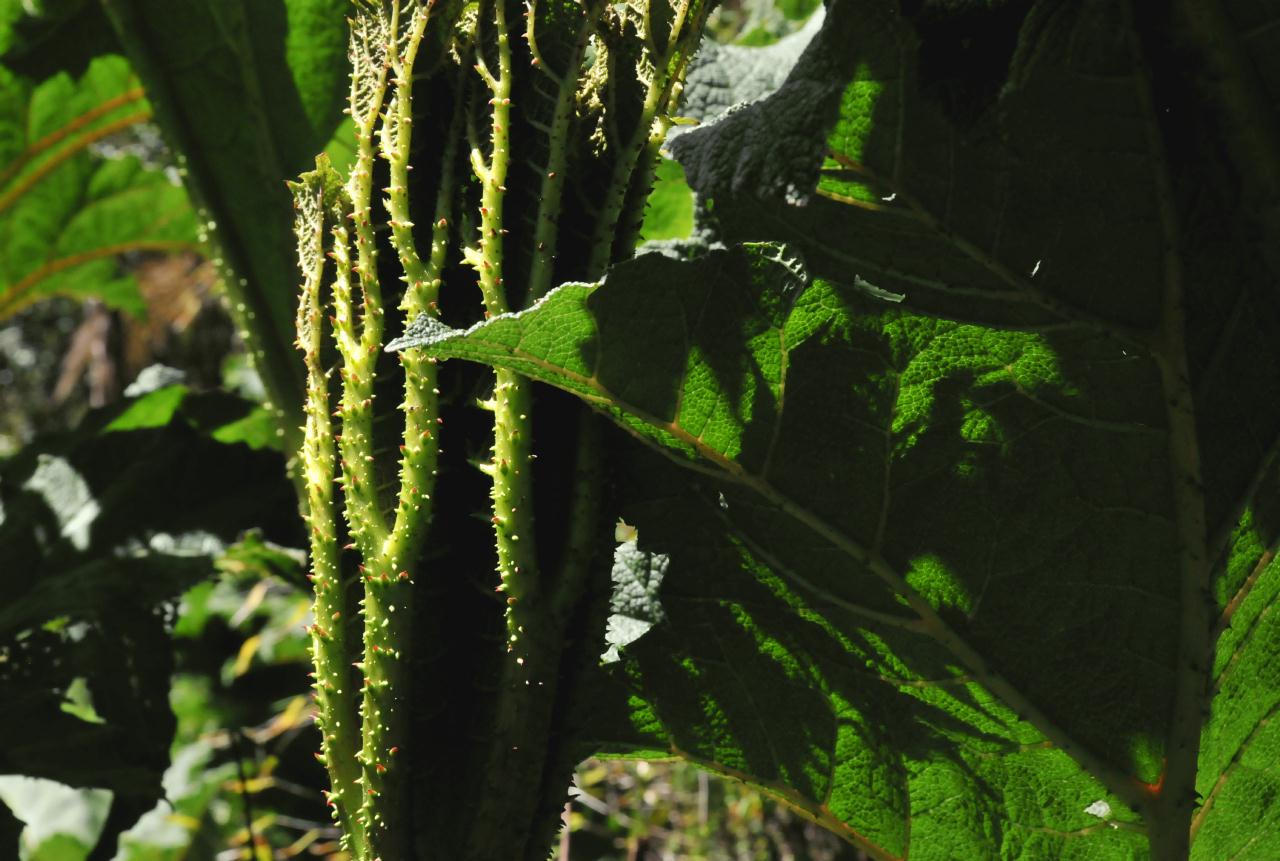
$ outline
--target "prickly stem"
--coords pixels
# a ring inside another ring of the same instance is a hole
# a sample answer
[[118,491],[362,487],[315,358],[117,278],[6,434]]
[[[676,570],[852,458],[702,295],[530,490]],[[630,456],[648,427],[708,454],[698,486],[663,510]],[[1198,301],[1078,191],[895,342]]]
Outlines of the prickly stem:
[[497,77],[490,76],[487,80],[492,96],[490,100],[490,148],[486,167],[478,176],[482,183],[477,269],[486,314],[493,316],[508,312],[506,292],[502,285],[503,261],[503,217],[507,175],[510,162],[510,132],[513,73],[505,0],[492,0],[486,5],[492,10],[493,20],[489,23],[494,29],[498,60]]
[[[354,267],[346,250],[346,225],[335,226],[335,263],[342,274],[355,270],[361,298],[358,328],[350,278],[340,278],[335,298],[339,351],[343,361],[342,446],[348,517],[363,559],[363,656],[358,667],[361,674],[361,811],[371,859],[408,858],[408,835],[404,769],[396,767],[389,751],[407,741],[409,681],[406,665],[409,636],[412,559],[400,558],[381,508],[373,468],[373,386],[377,359],[383,347],[383,311],[372,210],[375,133],[387,107],[388,75],[400,41],[401,0],[385,3],[358,3],[351,30],[353,70],[350,109],[355,125],[356,153],[346,186],[351,203],[350,218],[356,253]],[[404,104],[402,113],[391,113],[391,129],[382,136],[396,149],[400,132],[409,128],[398,120],[411,116],[411,106]],[[394,195],[407,208],[405,182],[392,184],[401,186]],[[408,3],[406,14],[415,15],[416,4]]]
[[[399,354],[405,378],[400,474],[394,518],[387,522],[373,467],[373,384],[385,332],[373,210],[375,158],[387,161],[387,236],[405,276],[404,318],[435,315],[451,237],[479,231],[462,260],[475,269],[485,312],[489,317],[514,309],[505,282],[527,274],[524,294],[531,303],[553,286],[559,220],[578,107],[577,72],[600,23],[619,11],[604,0],[584,1],[580,26],[558,54],[542,54],[535,37],[536,4],[529,7],[530,75],[551,75],[547,115],[523,116],[511,102],[515,92],[512,45],[515,2],[480,0],[474,34],[453,26],[464,4],[413,0],[358,0],[352,22],[350,111],[356,126],[356,155],[343,192],[332,194],[331,255],[333,260],[331,328],[339,359],[341,399],[333,413],[319,350],[323,312],[315,248],[324,248],[325,227],[299,226],[305,286],[297,325],[308,373],[306,471],[312,490],[312,533],[317,624],[311,629],[325,747],[322,755],[334,785],[333,799],[355,861],[410,858],[407,771],[410,632],[418,560],[433,506],[440,416],[435,363],[413,349]],[[540,588],[533,514],[532,383],[510,371],[499,371],[487,408],[493,412],[495,441],[483,471],[492,478],[492,516],[500,587],[506,600],[506,661],[493,689],[497,694],[484,766],[489,774],[542,766],[550,736],[563,622],[577,598],[596,543],[591,524],[600,475],[589,426],[575,477],[575,522],[567,562],[550,595]],[[648,52],[640,70],[647,89],[636,131],[608,142],[612,174],[596,236],[586,250],[589,275],[597,278],[630,236],[638,185],[647,185],[655,153],[708,7],[707,0],[681,0],[668,35],[642,34]],[[412,133],[414,64],[423,38],[467,53],[471,34],[482,45],[471,58],[480,80],[461,76],[448,129],[427,258],[419,255],[409,201]],[[504,255],[504,211],[513,125],[523,121],[548,137],[533,228],[534,251],[528,272],[516,272]],[[362,654],[345,638],[356,607],[346,607],[338,566],[334,482],[340,483],[351,545],[360,554]],[[470,142],[470,164],[480,186],[479,217],[454,208],[467,195],[457,187],[458,144]],[[500,857],[508,838],[465,829],[479,857]],[[476,823],[495,822],[513,796],[499,792],[480,800]],[[487,114],[488,141],[481,141],[480,114]],[[467,88],[487,103],[487,110],[463,95]],[[558,73],[545,67],[548,58],[568,66]],[[452,35],[435,42],[438,24]],[[359,677],[360,692],[341,681]]]
[[[506,593],[509,650],[516,651],[521,632],[519,605],[532,588],[538,577],[532,501],[532,400],[529,381],[511,371],[497,370],[493,402],[494,432],[493,458],[488,471],[492,478],[493,521],[500,587]],[[503,280],[503,207],[509,160],[512,78],[512,58],[505,0],[494,0],[485,7],[492,17],[486,24],[491,27],[498,59],[497,73],[485,79],[491,91],[490,110],[490,147],[486,167],[479,177],[482,183],[478,253],[475,265],[486,313],[492,316],[509,311]]]
[[341,214],[339,178],[322,156],[316,169],[291,186],[294,193],[299,264],[302,271],[302,287],[296,320],[298,348],[302,351],[307,374],[304,439],[300,455],[307,494],[311,573],[314,588],[313,614],[316,621],[310,628],[312,657],[316,668],[314,686],[322,745],[320,757],[329,773],[332,788],[330,799],[334,814],[344,833],[347,849],[359,858],[365,850],[365,835],[356,815],[360,807],[360,772],[355,758],[359,740],[357,700],[348,669],[355,651],[348,639],[346,621],[351,613],[342,579],[333,493],[336,455],[329,404],[328,379],[320,357],[324,335],[323,288],[327,226]]

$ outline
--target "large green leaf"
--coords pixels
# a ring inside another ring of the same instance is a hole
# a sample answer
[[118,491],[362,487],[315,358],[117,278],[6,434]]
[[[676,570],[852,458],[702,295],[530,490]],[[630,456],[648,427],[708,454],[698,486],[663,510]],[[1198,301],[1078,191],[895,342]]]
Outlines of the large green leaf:
[[[671,557],[662,597],[671,621],[641,640],[628,667],[655,723],[682,754],[770,787],[889,857],[945,848],[955,857],[985,857],[992,828],[1035,846],[1058,845],[1050,835],[1100,825],[1085,809],[1098,799],[1121,811],[1118,800],[1046,740],[1045,728],[1018,716],[1039,709],[1114,768],[1154,784],[1161,771],[1157,741],[1172,678],[1169,624],[1175,609],[1157,575],[1172,560],[1168,525],[1160,523],[1159,485],[1101,488],[1097,499],[1027,505],[1039,490],[1068,480],[1060,449],[1080,440],[1073,468],[1105,473],[1116,446],[1146,470],[1161,456],[1158,399],[1119,400],[1058,357],[1067,350],[1042,336],[920,318],[823,281],[807,286],[797,264],[774,246],[755,246],[742,253],[715,252],[689,263],[649,254],[612,271],[605,286],[566,285],[524,315],[495,319],[462,335],[440,332],[426,346],[434,356],[481,359],[560,385],[599,405],[629,429],[728,481],[697,491],[670,474],[645,490],[655,503],[627,511],[646,546]],[[1163,597],[1153,608],[1100,600],[1084,585]],[[1091,555],[1065,552],[1081,533],[1113,540]],[[1150,553],[1147,569],[1107,568],[1103,549],[1126,561]],[[1131,629],[1125,648],[1141,650],[1143,661],[1100,636],[1110,627]],[[1141,529],[1122,540],[1113,509],[1129,509]],[[996,668],[1008,678],[1005,703],[980,681]],[[1133,845],[1131,832],[1092,827],[1101,839]],[[1049,786],[1059,787],[1053,805],[1028,803]],[[1038,622],[1057,636],[1031,637],[1030,606]],[[1070,345],[1093,353],[1104,346],[1088,335]],[[959,794],[963,802],[934,808],[933,801]]]
[[[1268,730],[1278,708],[1274,664],[1277,636],[1267,613],[1275,583],[1277,412],[1280,248],[1280,133],[1276,122],[1275,13],[1243,3],[1176,3],[1171,18],[1142,4],[994,4],[922,4],[910,22],[875,4],[841,2],[834,5],[827,50],[819,43],[787,82],[793,89],[743,111],[742,126],[770,128],[776,138],[826,136],[828,152],[817,194],[799,208],[779,199],[779,187],[804,188],[817,162],[744,147],[729,127],[708,127],[673,143],[696,191],[715,200],[715,221],[725,238],[787,238],[802,247],[814,272],[926,314],[1036,330],[1093,330],[1112,338],[1123,362],[1148,360],[1181,366],[1182,385],[1165,377],[1158,389],[1194,417],[1173,433],[1173,459],[1194,451],[1200,462],[1197,490],[1174,504],[1180,546],[1207,548],[1207,577],[1184,580],[1179,596],[1182,661],[1192,672],[1178,688],[1171,720],[1198,729],[1190,718],[1205,657],[1196,630],[1212,620],[1212,705],[1202,732],[1193,821],[1194,857],[1268,857],[1276,853],[1275,735]],[[848,79],[838,117],[794,111],[794,91],[843,59]],[[1184,760],[1191,746],[1185,733],[1174,746]],[[1098,361],[1098,380],[1114,373]]]
[[126,61],[111,55],[93,60],[78,81],[60,73],[36,87],[0,67],[0,238],[0,318],[51,295],[94,296],[139,316],[146,310],[133,278],[118,271],[117,257],[130,251],[199,249],[195,218],[184,191],[157,166],[149,168],[133,155],[103,160],[92,148],[113,136],[126,135],[150,118],[151,110]]
[[[699,488],[652,468],[629,516],[648,548],[671,556],[662,597],[670,619],[633,647],[627,672],[648,701],[633,718],[657,745],[764,784],[888,857],[1087,857],[1145,855],[1134,808],[1161,783],[1178,654],[1179,584],[1163,405],[1150,363],[1085,330],[1041,332],[999,330],[923,316],[826,281],[806,286],[776,249],[756,246],[742,254],[714,253],[690,264],[651,254],[612,271],[606,286],[567,285],[524,315],[495,319],[463,335],[439,332],[427,347],[435,355],[481,359],[554,383],[599,405],[629,429],[728,479]],[[1215,802],[1205,819],[1197,857],[1222,857],[1213,824],[1232,852],[1251,842],[1261,859],[1275,850],[1266,838],[1242,828],[1270,768],[1268,721],[1280,697],[1273,671],[1280,630],[1266,616],[1277,576],[1263,550],[1276,534],[1251,518],[1240,532],[1218,590],[1229,632],[1220,646],[1220,686],[1204,748],[1201,793]]]

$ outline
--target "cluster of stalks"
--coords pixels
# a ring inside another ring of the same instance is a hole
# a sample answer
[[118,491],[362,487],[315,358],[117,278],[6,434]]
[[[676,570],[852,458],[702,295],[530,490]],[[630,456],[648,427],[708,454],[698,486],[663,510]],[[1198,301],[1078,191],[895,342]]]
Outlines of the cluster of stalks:
[[[411,796],[425,715],[413,713],[418,702],[458,695],[433,679],[413,653],[440,647],[413,627],[434,582],[455,575],[428,562],[441,457],[442,410],[436,363],[412,350],[399,353],[402,426],[397,447],[386,447],[375,382],[396,369],[383,354],[388,328],[441,315],[441,291],[471,292],[475,318],[518,312],[567,278],[598,279],[611,262],[632,252],[644,199],[685,71],[711,6],[704,0],[635,0],[623,7],[596,0],[535,0],[526,6],[495,0],[464,6],[455,0],[356,0],[351,20],[349,111],[355,132],[355,157],[343,176],[325,160],[293,186],[302,288],[296,327],[308,377],[302,457],[315,599],[311,632],[321,753],[332,783],[329,800],[353,858],[397,861],[425,854],[408,822],[427,800]],[[534,393],[527,378],[500,369],[480,406],[492,414],[489,455],[475,464],[490,480],[492,543],[473,558],[495,560],[504,634],[483,735],[489,740],[470,766],[513,784],[466,801],[474,824],[455,826],[471,857],[510,857],[510,840],[492,834],[494,820],[553,819],[556,806],[524,798],[550,771],[567,778],[570,745],[551,743],[565,732],[558,694],[567,624],[582,597],[595,554],[600,472],[597,434],[587,413],[579,420],[578,455],[562,479],[573,487],[569,529],[554,572],[545,571],[534,516]],[[426,187],[435,194],[429,224],[415,225],[409,191]],[[404,290],[387,290],[378,252],[393,249]],[[508,183],[526,184],[520,218],[510,214]],[[414,168],[433,173],[430,182],[410,182]],[[415,148],[414,128],[434,139]],[[398,475],[388,483],[389,458],[398,459]],[[439,162],[413,164],[424,152]],[[529,150],[518,159],[516,139]]]

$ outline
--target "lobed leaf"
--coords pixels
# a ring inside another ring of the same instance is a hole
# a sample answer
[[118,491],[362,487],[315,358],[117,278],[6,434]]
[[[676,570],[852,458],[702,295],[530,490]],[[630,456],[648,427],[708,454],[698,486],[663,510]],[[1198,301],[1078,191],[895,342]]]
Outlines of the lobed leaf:
[[194,215],[183,190],[157,167],[149,168],[131,154],[104,161],[93,149],[133,131],[152,116],[140,87],[123,58],[110,56],[96,58],[77,82],[62,73],[34,87],[0,68],[0,221],[0,316],[7,316],[33,302],[55,295],[102,298],[107,304],[140,316],[146,309],[133,278],[119,272],[117,257],[132,251],[199,249]]

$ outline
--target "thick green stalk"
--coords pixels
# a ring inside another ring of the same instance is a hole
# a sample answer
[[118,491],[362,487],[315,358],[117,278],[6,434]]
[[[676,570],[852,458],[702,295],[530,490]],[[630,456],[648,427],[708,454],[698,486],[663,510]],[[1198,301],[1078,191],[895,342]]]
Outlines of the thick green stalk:
[[[406,319],[435,315],[457,201],[462,199],[454,169],[464,121],[471,144],[470,165],[480,183],[479,234],[462,256],[475,270],[486,317],[514,310],[503,278],[516,276],[504,255],[506,184],[509,175],[514,83],[510,2],[481,0],[475,32],[475,68],[486,89],[487,107],[463,99],[461,86],[445,143],[428,255],[423,259],[416,245],[408,195],[413,123],[413,68],[423,39],[435,39],[430,6],[411,0],[358,0],[352,27],[352,110],[358,150],[346,186],[346,216],[331,228],[335,270],[333,330],[341,363],[339,460],[352,541],[363,559],[363,688],[358,710],[362,728],[359,744],[325,750],[337,794],[344,800],[359,791],[359,807],[345,800],[342,811],[356,861],[389,861],[411,857],[407,763],[420,759],[407,755],[411,682],[420,690],[426,680],[409,678],[410,626],[421,545],[430,522],[438,459],[439,401],[434,363],[412,351],[402,352],[405,422],[395,516],[389,523],[373,478],[373,378],[383,339],[382,298],[372,211],[374,158],[385,159],[389,176],[384,203],[392,246],[403,270],[406,289],[399,305]],[[506,643],[495,694],[475,768],[496,781],[474,800],[460,832],[469,857],[510,857],[516,846],[529,853],[531,828],[541,834],[545,801],[526,788],[553,784],[568,767],[565,749],[553,743],[565,621],[576,612],[598,538],[599,455],[592,417],[584,419],[581,454],[575,467],[573,522],[564,564],[554,584],[542,585],[537,563],[533,510],[532,382],[501,369],[486,407],[494,413],[492,458],[480,468],[490,477],[498,588],[505,596]],[[560,35],[557,71],[542,63],[531,9],[528,36],[537,76],[547,73],[555,86],[536,118],[516,117],[548,135],[533,231],[534,249],[524,293],[530,303],[552,288],[564,176],[571,158],[580,63],[602,14],[610,14],[605,0],[590,0]],[[645,182],[704,12],[701,0],[690,0],[678,10],[670,38],[648,51],[654,66],[640,124],[610,155],[614,177],[605,209],[609,215],[588,252],[594,274],[602,273],[619,246],[619,221],[629,221],[638,185]],[[316,496],[317,518],[329,511],[328,529],[320,528],[319,570],[337,577],[332,497]],[[323,470],[329,413],[319,399],[322,370],[313,360],[316,407],[309,409],[316,441],[308,451]],[[327,660],[334,680],[340,670],[328,639],[315,632],[317,665]],[[317,588],[318,620],[337,593]],[[321,698],[327,719],[343,707],[327,696]],[[478,128],[484,115],[490,139],[482,144]],[[328,469],[333,472],[333,443],[328,443]],[[494,826],[509,821],[514,834]]]
[[592,243],[593,250],[589,265],[589,273],[601,273],[609,266],[615,233],[634,171],[646,143],[652,135],[651,127],[659,105],[662,101],[665,89],[659,75],[655,74],[648,86],[641,114],[641,119],[635,132],[617,152],[603,204],[597,218],[596,229]]
[[314,684],[322,742],[321,759],[328,770],[332,788],[329,799],[350,851],[360,858],[365,849],[363,830],[354,814],[361,807],[360,772],[356,758],[358,717],[357,697],[349,681],[353,649],[346,636],[350,611],[341,572],[333,495],[335,451],[330,414],[327,375],[320,359],[324,333],[322,292],[326,222],[333,217],[332,191],[336,190],[336,174],[325,175],[328,163],[321,163],[318,170],[294,185],[299,261],[303,279],[297,317],[298,347],[303,353],[307,372],[306,421],[302,451],[302,473],[307,492],[307,519],[310,536],[311,579],[314,587],[311,653],[316,670]]
[[498,60],[498,70],[496,76],[487,68],[478,47],[476,68],[491,92],[490,149],[488,159],[473,151],[473,167],[482,183],[480,212],[481,216],[478,252],[472,256],[473,265],[477,269],[486,315],[493,316],[504,313],[508,310],[503,279],[503,213],[510,156],[509,152],[512,80],[512,64],[505,5],[501,0],[492,3]]
[[[404,400],[405,426],[401,448],[400,485],[394,522],[376,559],[369,565],[365,601],[366,647],[364,666],[367,675],[364,744],[361,755],[373,857],[386,859],[407,857],[409,842],[407,798],[409,751],[409,679],[407,673],[418,556],[430,521],[438,457],[438,393],[434,360],[402,352],[400,359],[405,376]],[[405,274],[406,289],[400,306],[409,320],[423,314],[435,315],[453,197],[452,176],[441,182],[431,255],[425,263],[417,252],[409,213],[408,178],[413,119],[412,94],[413,66],[430,16],[427,8],[410,3],[394,8],[388,27],[394,88],[384,117],[380,140],[382,157],[388,162],[390,177],[385,204],[391,228],[391,240]],[[400,13],[408,17],[402,33]]]
[[[509,650],[514,650],[523,630],[521,601],[527,598],[537,579],[536,547],[533,520],[532,479],[531,382],[512,371],[497,370],[493,398],[485,404],[494,414],[493,460],[482,469],[492,478],[493,521],[501,590],[506,595]],[[503,276],[503,211],[510,156],[509,152],[513,69],[505,0],[497,0],[491,4],[498,67],[496,75],[486,67],[478,48],[476,68],[491,92],[490,150],[487,160],[473,148],[472,161],[482,183],[479,249],[468,256],[477,270],[486,316],[494,316],[509,311]]]
[[[506,653],[497,682],[497,700],[486,753],[480,765],[483,775],[519,775],[522,782],[542,773],[556,680],[555,649],[548,649],[545,611],[536,595],[539,578],[534,531],[532,473],[532,382],[515,373],[500,369],[496,371],[493,397],[484,405],[494,413],[494,438],[491,461],[481,469],[492,478],[492,514],[500,592],[506,596]],[[487,164],[473,143],[472,164],[482,182],[479,251],[468,256],[477,268],[486,315],[505,313],[509,306],[503,282],[503,204],[509,157],[510,96],[513,76],[505,0],[496,0],[489,7],[498,67],[495,75],[482,60],[483,45],[477,48],[477,70],[491,91],[491,139]],[[514,845],[523,845],[527,835],[515,841],[494,824],[508,821],[517,832],[526,832],[538,800],[525,787],[493,785],[478,799],[473,822],[467,830],[469,848],[475,857],[507,857]]]
[[[431,10],[414,4],[407,33],[396,41],[405,45],[392,59],[394,89],[382,130],[382,155],[389,163],[390,179],[385,203],[392,232],[392,242],[405,273],[406,288],[400,307],[408,321],[424,314],[435,316],[448,238],[448,220],[453,212],[454,178],[448,168],[442,172],[433,227],[431,253],[424,263],[417,250],[410,215],[408,191],[409,157],[412,140],[412,83],[414,66]],[[437,471],[439,414],[436,364],[433,360],[403,351],[399,356],[405,375],[405,430],[401,452],[400,489],[395,518],[386,552],[393,567],[412,568],[431,517],[431,501]],[[461,112],[457,110],[445,146],[444,164],[452,165]],[[402,603],[411,607],[408,594]]]
[[516,661],[522,664],[525,647],[519,644],[528,620],[524,603],[531,599],[538,577],[535,543],[532,489],[532,383],[517,373],[500,369],[496,373],[494,394],[490,403],[494,414],[495,437],[492,461],[488,469],[493,479],[493,515],[501,592],[506,595],[508,651],[517,652]]
[[432,293],[432,275],[418,254],[409,213],[408,184],[409,163],[413,126],[412,89],[414,64],[430,15],[429,9],[413,3],[406,10],[410,17],[404,34],[394,31],[391,35],[394,44],[404,43],[403,49],[391,52],[390,62],[393,78],[391,95],[380,133],[381,155],[389,163],[390,178],[385,205],[388,212],[393,244],[404,272],[406,287],[404,307],[406,311],[423,313],[434,300]]
[[340,222],[333,226],[333,256],[337,270],[333,293],[335,338],[341,360],[342,396],[337,414],[341,420],[341,432],[338,438],[342,469],[341,482],[344,492],[346,516],[351,536],[366,561],[376,557],[385,542],[386,526],[379,510],[372,463],[372,411],[373,377],[376,354],[365,348],[356,326],[357,312],[352,295],[350,245],[350,231]]
[[[379,505],[373,465],[372,409],[374,370],[382,342],[383,312],[377,268],[377,248],[371,220],[372,176],[374,165],[374,131],[384,103],[387,72],[386,53],[390,32],[380,9],[367,4],[359,6],[352,22],[352,83],[349,110],[355,122],[356,156],[347,181],[356,250],[355,268],[363,305],[357,315],[349,278],[340,279],[335,290],[336,336],[343,363],[342,437],[341,444],[344,489],[350,531],[367,565],[382,552],[388,531]],[[339,240],[335,232],[335,254],[344,255],[338,266],[351,272],[345,228],[340,228],[344,236]]]
[[[359,332],[355,331],[350,290],[345,291],[345,308],[339,307],[339,348],[344,361],[343,446],[349,520],[363,559],[364,598],[362,603],[364,655],[359,667],[363,673],[361,766],[363,795],[362,817],[372,861],[392,861],[409,856],[407,773],[401,766],[410,721],[407,647],[410,641],[412,583],[410,548],[393,536],[381,509],[373,468],[375,444],[372,435],[374,372],[383,341],[384,312],[377,268],[377,246],[372,223],[372,183],[375,155],[375,131],[387,100],[387,79],[398,42],[401,2],[360,4],[352,24],[353,70],[350,109],[355,125],[357,148],[348,183],[356,254],[355,267],[362,298]],[[435,442],[424,439],[405,449],[408,461],[434,472]],[[427,377],[425,404],[431,404],[433,378]],[[400,159],[394,128],[389,135],[395,158]],[[430,495],[430,488],[418,488],[416,505]],[[396,197],[408,208],[403,181]],[[421,392],[422,380],[412,380],[412,389]]]
[[[593,262],[612,263],[613,249],[634,249],[638,243],[648,196],[648,191],[652,189],[660,156],[660,149],[670,125],[666,116],[662,115],[655,119],[649,139],[642,148],[627,187],[616,220],[611,247],[602,247]],[[592,270],[591,277],[598,278],[603,276],[604,272]],[[643,188],[644,193],[636,193]]]

